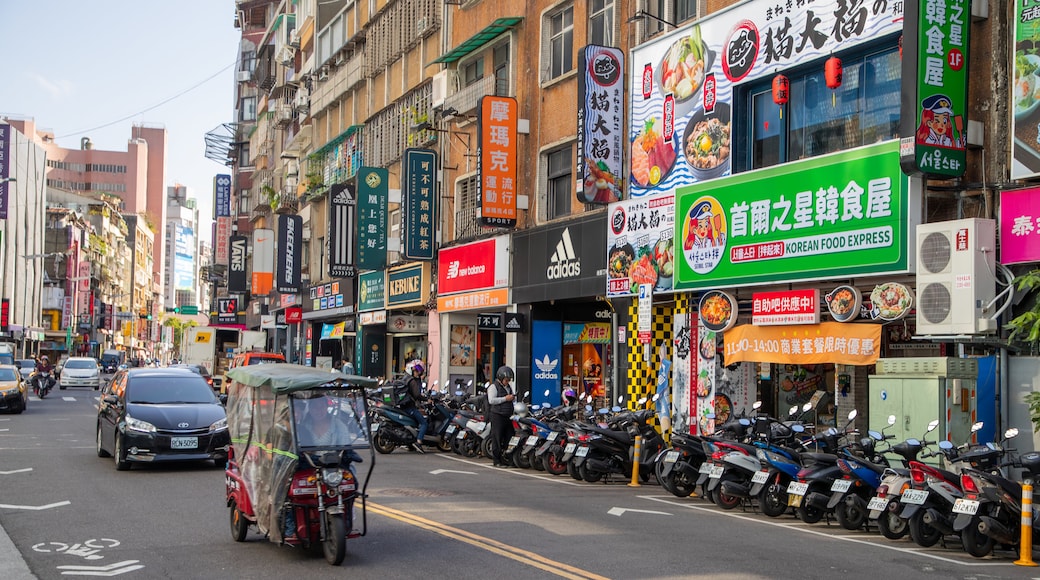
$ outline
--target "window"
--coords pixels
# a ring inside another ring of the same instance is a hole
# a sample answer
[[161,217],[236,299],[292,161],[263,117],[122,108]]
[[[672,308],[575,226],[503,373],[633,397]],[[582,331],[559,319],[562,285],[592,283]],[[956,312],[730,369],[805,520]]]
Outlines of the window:
[[895,47],[878,52],[843,57],[843,84],[836,90],[827,89],[824,76],[824,61],[820,60],[805,68],[787,73],[791,86],[789,102],[782,108],[773,102],[771,90],[772,75],[747,89],[745,97],[751,120],[751,127],[747,129],[747,151],[743,161],[744,169],[754,169],[821,155],[882,141],[897,138],[900,109],[900,57]]
[[239,70],[251,73],[255,66],[256,54],[255,50],[246,50],[241,53],[241,61]]
[[564,8],[548,15],[545,20],[547,32],[546,37],[548,42],[547,53],[543,58],[547,58],[546,69],[547,77],[543,80],[551,80],[557,78],[570,71],[573,67],[573,6],[568,5]]
[[245,122],[256,121],[256,96],[250,96],[241,98],[240,115],[240,121]]
[[613,46],[614,30],[614,0],[591,0],[589,6],[589,43],[594,45]]
[[462,85],[467,86],[471,85],[484,77],[484,57],[478,57],[478,58],[467,63],[462,66],[461,69]]
[[674,0],[674,20],[671,21],[677,24],[695,18],[699,15],[697,9],[698,0]]
[[238,197],[239,203],[238,215],[248,215],[251,211],[252,207],[250,206],[251,198],[249,189],[241,189]]
[[551,151],[546,156],[547,163],[546,204],[546,218],[551,219],[571,214],[572,188],[573,177],[572,170],[574,165],[571,145]]
[[509,89],[510,79],[510,50],[509,43],[506,42],[495,47],[493,51],[493,62],[495,81],[495,94],[498,96],[508,96],[510,93]]

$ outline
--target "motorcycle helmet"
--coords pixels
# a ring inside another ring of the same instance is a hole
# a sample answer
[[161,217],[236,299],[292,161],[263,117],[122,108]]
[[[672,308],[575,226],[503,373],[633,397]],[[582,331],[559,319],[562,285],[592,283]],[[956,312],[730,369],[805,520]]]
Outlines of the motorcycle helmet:
[[563,394],[563,399],[566,404],[572,404],[576,401],[577,397],[576,392],[572,389],[566,389]]
[[49,361],[49,359],[47,355],[42,355],[41,358],[41,360],[45,362]]
[[523,417],[528,414],[528,406],[524,402],[518,401],[513,403],[513,408],[514,414]]
[[423,374],[425,369],[420,360],[414,360],[406,364],[406,370],[407,374],[412,375],[417,372],[421,375]]
[[515,380],[515,374],[512,368],[507,365],[503,365],[497,370],[496,375],[496,379],[500,380],[504,379]]

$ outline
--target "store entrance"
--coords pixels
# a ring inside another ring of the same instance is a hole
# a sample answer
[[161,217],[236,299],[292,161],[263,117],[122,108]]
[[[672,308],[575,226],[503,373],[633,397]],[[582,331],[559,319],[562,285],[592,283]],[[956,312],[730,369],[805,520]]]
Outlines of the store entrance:
[[603,377],[603,371],[606,354],[607,345],[601,344],[565,344],[563,348],[564,371],[563,384],[564,391],[571,389],[579,396],[591,394],[594,398],[596,407],[603,406],[606,393]]
[[480,330],[477,334],[477,353],[476,384],[481,385],[493,381],[498,368],[504,364],[502,357],[505,349],[505,333],[491,330]]

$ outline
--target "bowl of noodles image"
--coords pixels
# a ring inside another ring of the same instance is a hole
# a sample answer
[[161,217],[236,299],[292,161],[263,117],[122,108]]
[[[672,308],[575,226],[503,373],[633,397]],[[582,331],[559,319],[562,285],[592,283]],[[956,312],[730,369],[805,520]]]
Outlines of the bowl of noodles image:
[[737,317],[737,303],[735,298],[725,292],[714,290],[703,293],[699,303],[698,311],[702,323],[709,331],[722,332],[731,328],[735,325]]
[[838,322],[846,322],[854,319],[859,315],[862,299],[861,294],[857,288],[847,285],[843,285],[837,287],[829,293],[825,295],[825,301],[829,311],[833,319]]

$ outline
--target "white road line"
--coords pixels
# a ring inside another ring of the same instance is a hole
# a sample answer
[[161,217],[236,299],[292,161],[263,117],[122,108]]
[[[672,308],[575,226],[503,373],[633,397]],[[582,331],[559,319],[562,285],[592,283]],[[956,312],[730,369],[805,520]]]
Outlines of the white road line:
[[77,400],[75,397],[69,396],[64,396],[63,395],[62,400],[66,401],[70,401],[73,402]]
[[584,482],[577,481],[565,474],[560,476],[554,476],[517,468],[510,468],[506,469],[496,468],[489,464],[457,456],[453,454],[438,454],[433,456],[478,467],[482,467],[497,472],[527,477],[547,482],[572,486],[579,486],[588,489],[618,489],[614,486],[604,485],[594,485]]
[[21,473],[25,472],[29,472],[33,470],[33,468],[25,468],[7,471],[0,471],[0,475],[7,475]]

